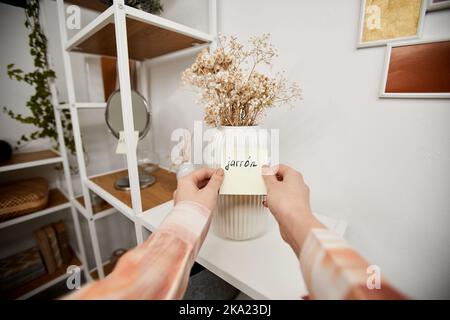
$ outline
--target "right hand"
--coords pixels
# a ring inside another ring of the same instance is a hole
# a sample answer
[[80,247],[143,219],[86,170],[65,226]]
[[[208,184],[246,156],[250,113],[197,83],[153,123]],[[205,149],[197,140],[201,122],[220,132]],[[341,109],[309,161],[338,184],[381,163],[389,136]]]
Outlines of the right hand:
[[309,197],[309,188],[305,183],[301,174],[295,170],[285,165],[281,164],[275,168],[263,167],[263,178],[265,182],[267,190],[267,196],[264,204],[272,213],[279,224],[281,236],[292,248],[296,254],[299,254],[302,245],[311,228],[322,228],[323,226],[314,217],[311,212]]

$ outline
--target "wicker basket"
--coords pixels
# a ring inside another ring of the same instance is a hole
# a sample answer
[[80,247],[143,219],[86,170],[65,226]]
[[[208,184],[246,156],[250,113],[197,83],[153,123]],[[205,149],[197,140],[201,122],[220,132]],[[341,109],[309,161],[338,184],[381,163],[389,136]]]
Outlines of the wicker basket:
[[48,203],[49,192],[47,179],[42,178],[34,178],[15,182],[5,185],[0,186],[0,221],[4,221],[37,211],[46,207]]

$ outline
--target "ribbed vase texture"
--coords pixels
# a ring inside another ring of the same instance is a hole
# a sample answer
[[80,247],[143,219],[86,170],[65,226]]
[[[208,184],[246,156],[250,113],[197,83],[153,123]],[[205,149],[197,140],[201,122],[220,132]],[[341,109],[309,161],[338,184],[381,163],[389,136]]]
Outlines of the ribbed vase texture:
[[[212,227],[214,232],[221,237],[234,240],[245,240],[255,238],[261,235],[266,231],[267,225],[267,217],[268,213],[266,208],[262,204],[264,197],[263,195],[219,195],[217,207],[213,215]],[[224,148],[225,139],[221,136],[215,139],[215,150]],[[248,127],[222,127],[221,130],[240,130],[244,131]],[[215,167],[220,167],[217,161]]]
[[262,205],[263,197],[262,195],[220,195],[219,197],[217,209],[213,216],[213,229],[215,233],[224,238],[236,240],[245,240],[257,237],[261,235],[265,232],[267,225],[267,209]]

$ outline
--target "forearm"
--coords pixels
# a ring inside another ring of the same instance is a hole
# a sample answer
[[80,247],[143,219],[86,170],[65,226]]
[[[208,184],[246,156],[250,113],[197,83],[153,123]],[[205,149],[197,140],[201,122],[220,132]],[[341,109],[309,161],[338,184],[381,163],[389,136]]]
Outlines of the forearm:
[[299,257],[304,279],[308,289],[310,298],[315,299],[403,299],[406,297],[397,291],[383,278],[380,279],[380,288],[373,285],[369,278],[372,274],[368,272],[369,264],[338,235],[334,232],[326,229],[312,229],[308,234],[306,239],[303,244]]
[[105,279],[91,283],[73,294],[69,295],[67,299],[178,299],[182,298],[186,289],[190,271],[195,259],[208,231],[211,218],[211,211],[205,207],[193,202],[184,201],[177,204],[162,224],[144,243],[130,251],[121,258],[113,272]]

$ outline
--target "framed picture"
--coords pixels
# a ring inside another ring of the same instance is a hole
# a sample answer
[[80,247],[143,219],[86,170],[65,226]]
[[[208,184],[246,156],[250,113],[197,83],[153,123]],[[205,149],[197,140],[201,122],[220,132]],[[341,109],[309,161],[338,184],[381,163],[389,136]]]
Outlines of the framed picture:
[[450,0],[428,0],[427,12],[428,11],[434,11],[446,9],[450,8]]
[[391,42],[398,41],[403,41],[413,39],[420,38],[423,27],[424,18],[427,7],[427,0],[361,0],[360,17],[360,21],[357,46],[359,48],[370,47],[384,45]]
[[450,38],[446,39],[426,40],[419,40],[401,43],[389,44],[386,49],[386,57],[380,92],[380,97],[393,98],[450,98]]

